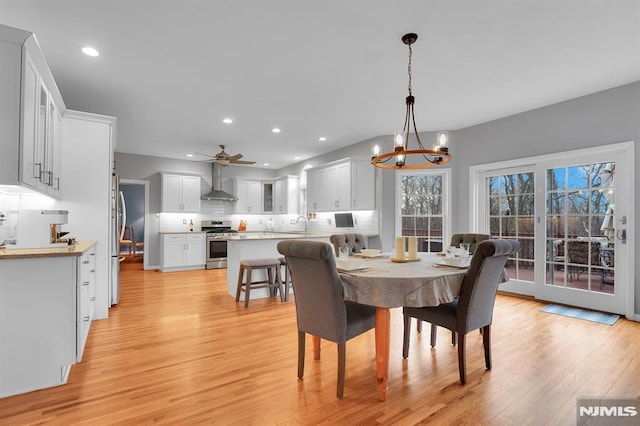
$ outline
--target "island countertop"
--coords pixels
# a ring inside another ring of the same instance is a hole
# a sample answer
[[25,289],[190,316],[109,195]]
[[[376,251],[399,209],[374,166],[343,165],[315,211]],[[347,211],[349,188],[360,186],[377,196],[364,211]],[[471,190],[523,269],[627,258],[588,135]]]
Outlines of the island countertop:
[[8,249],[4,248],[0,249],[0,260],[9,259],[31,258],[44,257],[67,256],[80,256],[87,250],[96,245],[97,242],[93,240],[88,240],[86,241],[78,241],[72,245],[61,247],[28,248],[20,249]]

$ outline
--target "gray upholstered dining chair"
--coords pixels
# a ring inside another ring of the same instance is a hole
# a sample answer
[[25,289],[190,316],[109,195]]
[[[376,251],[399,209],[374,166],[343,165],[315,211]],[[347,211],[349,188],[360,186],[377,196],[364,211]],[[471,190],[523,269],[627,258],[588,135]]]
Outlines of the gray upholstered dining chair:
[[[342,284],[337,271],[331,245],[323,242],[294,239],[280,241],[277,245],[277,249],[285,258],[290,271],[296,307],[298,331],[298,378],[303,379],[305,354],[305,338],[308,333],[319,339],[325,339],[338,344],[338,371],[337,398],[343,398],[345,377],[346,341],[375,327],[375,307],[360,304],[344,300]],[[313,355],[319,360],[319,350]]]
[[[471,245],[469,249],[470,255],[474,253],[479,243],[485,240],[493,238],[490,234],[468,233],[457,233],[452,235],[449,246],[458,247],[462,243],[467,243]],[[437,326],[431,323],[431,333],[430,338],[432,347],[436,346]],[[417,327],[418,332],[422,332],[422,322],[418,320]],[[456,334],[452,331],[452,344],[456,345]]]
[[347,233],[345,234],[334,234],[330,236],[330,242],[333,244],[336,256],[338,255],[339,247],[349,247],[349,254],[355,253],[359,253],[361,250],[366,248],[366,241],[364,235],[351,233]]
[[491,370],[490,331],[497,288],[509,255],[516,253],[520,247],[520,242],[513,240],[505,240],[498,239],[482,241],[478,246],[472,257],[470,266],[463,279],[460,296],[452,302],[433,307],[403,308],[404,322],[403,357],[407,359],[409,346],[411,318],[429,322],[434,325],[441,326],[455,332],[458,338],[458,356],[460,379],[462,384],[466,384],[465,337],[468,332],[477,329],[481,329],[483,340],[486,369]]
[[452,235],[450,242],[450,246],[458,247],[462,243],[467,243],[471,245],[469,250],[470,254],[474,253],[478,244],[483,241],[492,238],[490,234],[466,233],[458,233]]

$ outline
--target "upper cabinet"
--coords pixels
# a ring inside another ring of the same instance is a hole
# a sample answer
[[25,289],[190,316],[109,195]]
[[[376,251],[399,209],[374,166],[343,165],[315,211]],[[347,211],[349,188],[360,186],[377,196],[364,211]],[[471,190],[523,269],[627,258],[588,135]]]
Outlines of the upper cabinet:
[[330,164],[307,170],[307,209],[311,212],[354,210],[375,210],[375,178],[374,169],[369,162],[341,160]]
[[195,213],[200,213],[201,177],[198,175],[188,175],[165,172],[161,172],[162,176],[162,212]]
[[234,185],[235,195],[238,199],[235,208],[235,212],[238,213],[261,214],[263,209],[262,200],[262,196],[263,186],[261,181],[257,180],[249,180],[236,177],[234,180]]
[[375,167],[372,166],[370,161],[351,161],[351,210],[373,210],[376,208],[375,203]]
[[299,214],[299,193],[298,176],[284,176],[276,179],[275,182],[275,204],[274,213],[279,214]]
[[54,197],[60,197],[60,154],[62,135],[62,115],[66,108],[43,55],[32,33],[0,25],[0,118],[0,143],[3,153],[0,163],[0,184],[22,185]]

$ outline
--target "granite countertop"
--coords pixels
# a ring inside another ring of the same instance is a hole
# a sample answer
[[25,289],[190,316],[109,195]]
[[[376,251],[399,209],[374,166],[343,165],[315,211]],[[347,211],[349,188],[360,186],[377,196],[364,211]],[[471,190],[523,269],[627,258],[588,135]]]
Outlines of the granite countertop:
[[78,241],[72,245],[61,247],[28,248],[20,249],[8,249],[4,248],[0,249],[0,260],[7,259],[33,258],[44,257],[69,256],[80,256],[87,250],[96,245],[96,241],[90,240],[86,241]]

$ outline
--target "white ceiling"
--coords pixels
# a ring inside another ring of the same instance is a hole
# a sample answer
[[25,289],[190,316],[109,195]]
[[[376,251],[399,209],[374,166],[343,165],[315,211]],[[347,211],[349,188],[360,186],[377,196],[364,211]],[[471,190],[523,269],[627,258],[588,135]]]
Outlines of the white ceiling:
[[[219,144],[226,144],[228,154],[244,153],[244,159],[270,163],[269,168],[279,168],[319,154],[401,129],[404,118],[404,99],[407,94],[407,47],[399,40],[404,33],[415,32],[420,36],[413,48],[413,90],[417,124],[420,131],[453,130],[640,80],[640,0],[174,0],[0,0],[0,23],[35,32],[68,108],[118,117],[118,152],[186,159],[194,151],[216,154]],[[88,44],[102,52],[99,58],[86,57],[79,49]],[[220,122],[227,115],[235,120],[231,126]],[[279,135],[270,131],[275,125],[283,130]],[[319,135],[328,137],[327,142],[318,142]]]

